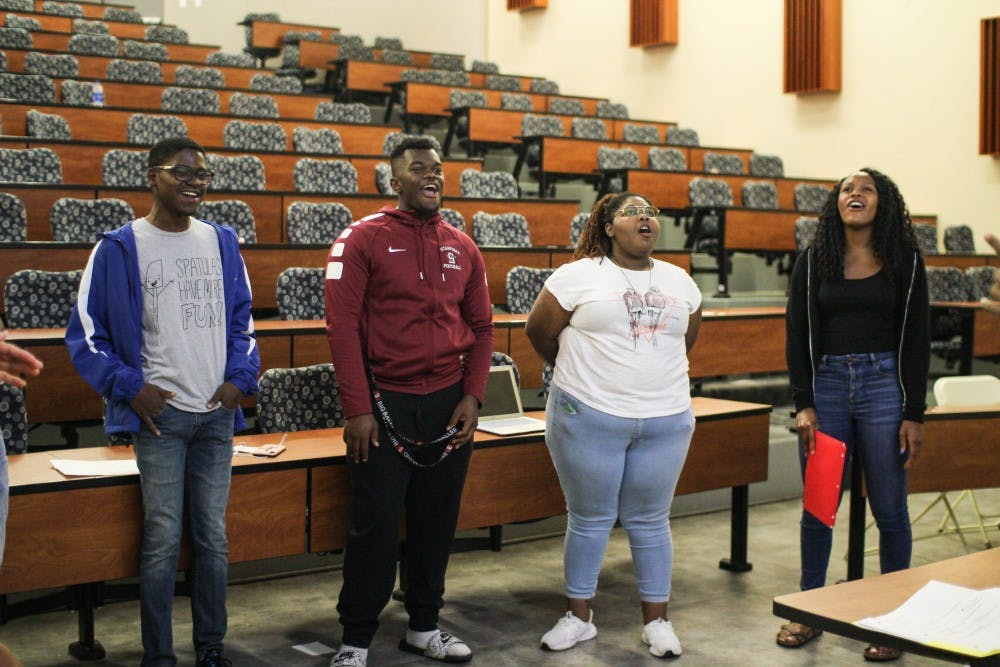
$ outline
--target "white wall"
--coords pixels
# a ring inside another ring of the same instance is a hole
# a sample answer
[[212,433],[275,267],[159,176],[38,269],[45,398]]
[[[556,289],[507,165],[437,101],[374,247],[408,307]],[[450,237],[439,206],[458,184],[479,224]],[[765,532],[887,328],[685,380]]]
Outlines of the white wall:
[[679,45],[646,49],[628,48],[628,3],[624,0],[550,0],[548,10],[521,13],[507,12],[503,0],[490,0],[488,55],[506,70],[543,75],[559,81],[564,91],[606,97],[627,103],[635,118],[673,120],[698,130],[704,145],[746,147],[783,156],[788,176],[837,178],[865,164],[883,170],[898,183],[912,212],[939,214],[939,226],[968,223],[977,233],[977,246],[985,252],[982,233],[1000,230],[1000,159],[978,155],[979,19],[1000,14],[1000,0],[879,0],[843,0],[843,92],[799,97],[782,93],[783,3],[778,0],[680,0]]
[[387,0],[251,0],[235,1],[203,0],[199,9],[192,0],[181,10],[178,0],[164,0],[164,19],[188,29],[194,42],[222,45],[225,50],[239,51],[243,44],[242,30],[234,25],[247,11],[278,11],[283,20],[341,27],[344,31],[361,34],[369,44],[375,35],[400,36],[407,48],[457,53],[498,61],[504,72],[545,76],[560,82],[563,92],[604,97],[628,103],[634,118],[673,120],[698,130],[704,145],[744,147],[782,155],[789,176],[837,178],[865,164],[883,170],[896,180],[913,212],[939,214],[939,225],[968,224],[977,232],[977,245],[987,230],[1000,231],[1000,159],[978,155],[979,19],[1000,15],[1000,0],[843,0],[843,86],[841,94],[798,96],[782,94],[783,3],[779,0],[680,0],[680,44],[642,50],[628,47],[628,2],[624,0],[551,0],[546,11],[507,12],[505,0],[429,0],[418,4]]

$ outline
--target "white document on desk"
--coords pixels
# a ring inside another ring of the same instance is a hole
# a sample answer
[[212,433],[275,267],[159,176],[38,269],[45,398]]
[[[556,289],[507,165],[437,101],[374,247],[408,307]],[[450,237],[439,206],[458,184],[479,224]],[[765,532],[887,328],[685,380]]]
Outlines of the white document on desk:
[[50,463],[55,469],[65,476],[70,477],[120,476],[139,475],[136,459],[92,460],[51,459]]
[[931,580],[899,607],[885,615],[858,620],[855,625],[940,648],[958,652],[975,657],[983,657],[1000,653],[1000,588],[978,590]]

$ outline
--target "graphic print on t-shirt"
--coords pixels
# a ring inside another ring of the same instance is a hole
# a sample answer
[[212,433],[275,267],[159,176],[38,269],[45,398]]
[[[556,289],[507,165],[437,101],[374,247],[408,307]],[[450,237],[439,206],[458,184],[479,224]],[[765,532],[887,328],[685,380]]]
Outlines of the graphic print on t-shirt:
[[158,333],[159,329],[159,295],[174,281],[172,280],[164,284],[163,264],[162,260],[157,260],[150,263],[146,268],[143,279],[143,289],[148,296],[151,304],[153,325]]
[[682,305],[679,301],[666,295],[655,285],[650,285],[646,293],[642,296],[631,285],[622,293],[622,299],[626,309],[629,326],[629,331],[637,350],[640,340],[644,340],[653,346],[657,346],[657,334],[667,327],[668,320],[678,318],[673,310]]
[[152,323],[155,332],[160,333],[160,297],[172,285],[176,285],[176,297],[171,299],[177,306],[176,320],[184,331],[194,328],[207,329],[222,326],[225,320],[225,307],[221,263],[217,258],[203,257],[183,257],[176,259],[170,272],[174,277],[169,279],[165,273],[162,259],[154,260],[148,264],[144,273],[143,288],[149,299],[151,307]]

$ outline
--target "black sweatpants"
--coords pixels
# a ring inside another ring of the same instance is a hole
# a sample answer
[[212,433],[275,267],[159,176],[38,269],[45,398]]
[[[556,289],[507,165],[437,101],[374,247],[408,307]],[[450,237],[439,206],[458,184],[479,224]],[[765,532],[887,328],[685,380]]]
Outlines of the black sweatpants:
[[[377,448],[369,448],[368,462],[356,463],[348,459],[353,504],[349,523],[343,572],[343,583],[337,607],[343,627],[343,643],[362,648],[368,647],[378,627],[378,616],[390,598],[395,582],[400,520],[405,510],[407,548],[404,555],[407,572],[406,607],[410,617],[409,627],[419,632],[437,628],[439,610],[443,605],[444,579],[457,522],[462,492],[472,449],[472,442],[456,450],[435,467],[423,468],[412,465],[394,449],[384,428],[380,423]],[[382,391],[382,397],[397,431],[415,440],[431,440],[442,434],[463,392],[462,383],[424,396]],[[443,443],[429,448],[417,458],[423,462],[434,462],[444,447]]]

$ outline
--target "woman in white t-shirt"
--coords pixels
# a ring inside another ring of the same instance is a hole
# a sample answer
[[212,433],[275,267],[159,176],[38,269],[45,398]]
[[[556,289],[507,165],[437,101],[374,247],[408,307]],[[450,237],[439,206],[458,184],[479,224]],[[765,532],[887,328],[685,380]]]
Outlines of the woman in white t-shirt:
[[627,532],[638,582],[643,618],[642,639],[654,656],[680,655],[682,649],[667,616],[672,564],[669,510],[694,429],[689,387],[687,351],[693,346],[701,320],[701,294],[685,270],[650,257],[660,231],[656,208],[644,197],[629,192],[608,194],[595,203],[571,263],[562,266],[547,280],[527,319],[526,332],[538,354],[555,369],[548,399],[546,440],[567,502],[569,514],[564,559],[568,611],[540,641],[545,650],[564,650],[596,635],[591,604],[610,532],[618,519]]

